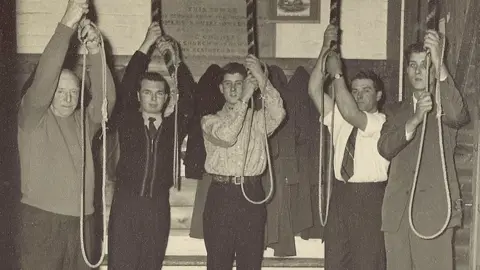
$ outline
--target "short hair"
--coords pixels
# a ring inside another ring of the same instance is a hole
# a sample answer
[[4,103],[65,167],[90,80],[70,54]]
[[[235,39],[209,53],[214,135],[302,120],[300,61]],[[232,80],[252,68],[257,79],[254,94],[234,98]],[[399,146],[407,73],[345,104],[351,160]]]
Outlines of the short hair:
[[410,44],[407,48],[404,53],[404,57],[405,63],[408,63],[413,52],[414,53],[423,53],[427,51],[424,46],[424,43],[422,42],[418,42],[416,43]]
[[382,94],[380,100],[377,101],[377,108],[380,112],[382,110],[385,100],[384,84],[382,79],[372,70],[362,70],[355,74],[351,81],[352,83],[354,80],[361,79],[368,79],[372,81],[375,89],[376,93],[381,92]]
[[362,70],[355,74],[352,79],[351,82],[358,79],[368,79],[372,81],[376,92],[384,92],[384,84],[382,80],[374,71],[370,70]]
[[237,74],[237,73],[241,75],[245,78],[247,75],[247,70],[244,65],[241,64],[237,62],[231,62],[222,67],[220,76],[221,75],[222,81],[226,74]]
[[[165,93],[168,94],[169,94],[170,90],[169,84],[168,83],[164,76],[156,72],[145,72],[141,78],[140,82],[144,80],[152,81],[157,82],[163,82],[165,87],[164,88]],[[142,90],[139,87],[138,91]]]

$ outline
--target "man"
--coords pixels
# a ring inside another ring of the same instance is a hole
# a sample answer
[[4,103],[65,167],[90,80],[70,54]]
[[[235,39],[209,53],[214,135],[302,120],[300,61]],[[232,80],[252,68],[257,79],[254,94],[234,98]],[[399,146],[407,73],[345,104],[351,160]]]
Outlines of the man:
[[[84,230],[87,252],[92,249],[91,245],[93,233],[93,199],[94,175],[91,148],[92,139],[102,120],[102,62],[100,52],[99,33],[90,26],[88,20],[80,21],[83,16],[88,13],[88,5],[86,0],[69,0],[65,13],[41,56],[32,81],[21,101],[18,116],[18,136],[21,170],[21,186],[22,196],[20,209],[21,223],[18,241],[21,268],[25,270],[32,269],[89,269],[82,258],[81,251],[79,215],[85,214],[85,226]],[[86,38],[89,55],[87,60],[91,65],[90,73],[92,99],[85,111],[85,160],[82,159],[80,110],[76,110],[80,93],[80,80],[73,72],[62,68],[72,35],[76,35],[75,30],[79,24],[82,36]],[[110,70],[107,74],[108,108],[110,112],[115,102],[115,90]],[[84,214],[80,210],[81,181],[85,181]]]
[[[385,254],[383,234],[381,230],[381,208],[389,162],[380,156],[376,148],[382,126],[385,121],[385,115],[378,111],[378,102],[382,99],[383,84],[376,74],[370,71],[361,71],[352,79],[351,88],[351,94],[348,90],[342,71],[341,62],[338,54],[327,56],[331,41],[337,41],[337,28],[331,25],[325,30],[323,47],[309,82],[309,93],[317,109],[324,117],[323,124],[327,126],[331,134],[335,150],[334,155],[334,175],[332,197],[329,214],[324,234],[325,244],[325,269],[385,270]],[[324,57],[327,57],[327,71],[331,77],[336,99],[335,107],[331,97],[325,93],[322,98],[320,91],[324,83],[324,76],[321,69]]]
[[[385,233],[385,240],[387,255],[387,269],[392,270],[400,269],[445,270],[453,268],[452,240],[454,227],[460,225],[461,215],[459,188],[454,163],[453,153],[456,143],[456,130],[469,121],[468,112],[460,94],[444,64],[440,66],[441,60],[441,37],[436,31],[428,30],[425,35],[424,42],[410,45],[406,53],[406,74],[407,80],[405,101],[391,107],[388,111],[388,116],[378,143],[378,149],[381,155],[391,161],[390,175],[383,204],[383,211],[382,229]],[[427,115],[427,124],[418,181],[413,210],[413,222],[420,233],[430,236],[441,228],[447,215],[447,209],[443,179],[443,173],[440,155],[437,120],[435,113],[429,113],[433,107],[431,93],[425,91],[428,83],[431,90],[435,89],[436,71],[440,71],[440,92],[443,111],[442,116],[443,140],[447,174],[453,208],[451,219],[445,232],[437,238],[430,240],[421,239],[410,230],[408,208],[411,187],[414,177],[421,136],[421,128],[424,116]],[[432,66],[427,66],[426,59],[427,49],[430,53]],[[427,74],[430,69],[431,82],[427,82]]]
[[[260,62],[256,57],[249,55],[246,59],[246,68],[238,63],[229,63],[223,69],[222,80],[219,87],[226,100],[225,104],[221,110],[215,114],[207,115],[202,118],[201,124],[204,135],[206,153],[205,170],[212,178],[212,182],[209,188],[204,211],[204,237],[207,254],[207,269],[231,269],[234,257],[236,261],[236,269],[253,270],[260,269],[263,257],[266,214],[265,204],[253,204],[247,201],[242,192],[240,184],[243,182],[245,193],[250,199],[258,201],[263,200],[265,195],[261,182],[261,175],[265,170],[267,160],[265,146],[265,137],[273,132],[285,117],[285,112],[280,95],[267,79],[262,69]],[[265,107],[257,111],[248,108],[248,103],[257,87],[261,90],[265,103]]]
[[[170,214],[169,191],[173,183],[173,152],[181,150],[173,148],[174,134],[174,115],[171,110],[166,112],[169,99],[173,102],[178,91],[174,89],[170,90],[169,85],[164,77],[158,73],[146,72],[150,58],[149,52],[155,44],[162,55],[168,50],[174,50],[170,44],[159,40],[162,34],[159,24],[155,22],[150,26],[142,44],[132,57],[123,76],[120,95],[123,103],[117,123],[120,149],[120,158],[117,167],[117,177],[111,211],[109,237],[109,269],[161,269],[166,250],[170,227]],[[188,122],[193,112],[193,100],[191,91],[195,83],[186,65],[175,59],[178,66],[178,85],[179,91],[178,110],[178,141],[182,141],[186,134]]]

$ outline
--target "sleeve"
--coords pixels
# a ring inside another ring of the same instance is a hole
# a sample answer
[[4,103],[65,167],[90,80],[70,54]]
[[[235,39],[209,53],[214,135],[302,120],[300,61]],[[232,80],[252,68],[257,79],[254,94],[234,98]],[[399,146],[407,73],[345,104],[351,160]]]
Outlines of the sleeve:
[[233,146],[236,142],[244,122],[247,109],[247,103],[240,102],[235,105],[232,112],[225,115],[207,115],[202,118],[201,122],[204,138],[212,143],[221,147],[229,147]]
[[285,117],[286,112],[283,106],[283,101],[279,93],[276,88],[274,88],[270,81],[267,81],[267,85],[264,94],[263,92],[263,97],[265,100],[265,108],[262,108],[262,110],[255,112],[254,116],[257,129],[262,130],[266,128],[268,136],[269,134],[270,136],[281,123]]
[[377,136],[380,134],[382,127],[385,122],[385,115],[380,113],[373,113],[375,114],[364,112],[367,117],[367,124],[365,130],[363,131],[359,129],[359,135],[365,137],[372,137]]
[[444,117],[443,118],[443,122],[447,125],[452,128],[457,129],[468,123],[470,119],[466,106],[463,99],[452,78],[449,75],[446,80],[440,83],[440,89],[442,105]]
[[64,25],[59,23],[56,28],[55,32],[50,40],[41,56],[37,67],[34,72],[33,79],[31,85],[22,99],[19,110],[18,119],[19,127],[25,130],[36,128],[42,118],[49,107],[55,94],[58,83],[58,81],[69,46],[70,40],[74,30]]
[[383,126],[381,130],[381,134],[378,142],[377,147],[379,154],[387,160],[391,161],[396,155],[408,145],[409,141],[406,136],[406,119],[401,119],[396,111],[387,113],[386,121]]

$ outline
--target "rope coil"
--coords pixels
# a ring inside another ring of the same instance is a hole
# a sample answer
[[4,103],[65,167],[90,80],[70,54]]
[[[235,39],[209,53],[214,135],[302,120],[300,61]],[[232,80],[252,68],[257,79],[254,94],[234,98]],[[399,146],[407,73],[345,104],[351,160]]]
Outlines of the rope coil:
[[81,138],[82,168],[82,180],[80,212],[80,234],[81,250],[84,261],[91,268],[98,268],[102,263],[106,254],[107,244],[107,219],[106,215],[107,211],[106,202],[106,195],[107,147],[106,141],[107,133],[107,129],[106,124],[108,120],[107,80],[107,69],[106,56],[103,37],[98,27],[90,21],[90,25],[99,33],[100,42],[99,42],[102,64],[102,93],[103,97],[102,104],[102,119],[101,124],[102,136],[102,205],[103,215],[102,213],[103,229],[101,255],[97,263],[92,263],[90,262],[86,253],[84,234],[84,207],[85,185],[85,147],[86,142],[85,127],[85,102],[84,98],[85,92],[86,70],[86,65],[88,50],[86,44],[86,40],[82,40],[81,35],[81,29],[78,30],[78,37],[80,41],[85,49],[83,53],[82,79],[81,86],[80,112],[81,116]]
[[[262,106],[264,121],[264,146],[266,153],[267,161],[267,165],[269,173],[269,177],[270,189],[266,197],[260,201],[255,201],[248,197],[244,188],[244,182],[245,172],[248,156],[248,152],[251,136],[251,130],[253,126],[253,119],[255,114],[254,107],[254,98],[253,95],[250,99],[252,109],[252,113],[250,119],[248,119],[249,123],[248,128],[247,142],[243,162],[241,180],[240,184],[243,195],[248,202],[258,205],[265,203],[272,198],[274,186],[272,165],[268,141],[267,127],[266,122],[265,97],[262,96]],[[248,53],[253,55],[258,56],[258,52],[256,44],[256,18],[255,14],[256,8],[256,4],[255,0],[246,0],[247,26],[247,35]],[[266,63],[261,62],[264,69],[264,77],[265,85],[259,86],[262,93],[264,93],[267,87],[268,79],[268,68]],[[248,114],[248,107],[247,112]]]
[[[447,212],[444,224],[442,226],[438,231],[430,235],[425,235],[419,232],[416,228],[413,219],[413,208],[415,193],[417,187],[421,161],[424,145],[427,121],[427,114],[424,115],[421,133],[419,150],[416,165],[414,177],[410,194],[409,207],[408,211],[409,217],[409,224],[411,229],[419,238],[427,240],[433,239],[441,235],[447,228],[451,218],[452,210],[452,206],[450,190],[448,179],[445,156],[443,137],[443,127],[441,118],[442,116],[442,107],[440,89],[440,71],[443,64],[443,60],[445,51],[445,38],[443,38],[442,43],[441,56],[438,70],[436,70],[435,98],[436,110],[436,117],[438,128],[438,141],[440,149],[440,154],[444,185],[445,189],[445,197],[447,205]],[[426,79],[427,83],[427,87],[426,91],[430,92],[430,71],[431,55],[428,51],[426,56],[427,70]]]

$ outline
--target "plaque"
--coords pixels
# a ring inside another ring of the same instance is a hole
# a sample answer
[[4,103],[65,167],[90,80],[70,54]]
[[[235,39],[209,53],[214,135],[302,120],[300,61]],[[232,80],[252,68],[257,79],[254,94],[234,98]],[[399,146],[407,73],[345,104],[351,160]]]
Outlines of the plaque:
[[[185,57],[193,56],[238,57],[245,57],[247,53],[246,0],[195,0],[167,1],[163,0],[161,3],[161,16],[163,28],[167,34],[173,37],[181,44],[182,52]],[[263,58],[268,57],[273,57],[275,48],[275,24],[266,24],[269,5],[268,0],[257,0],[257,35],[259,56]]]

